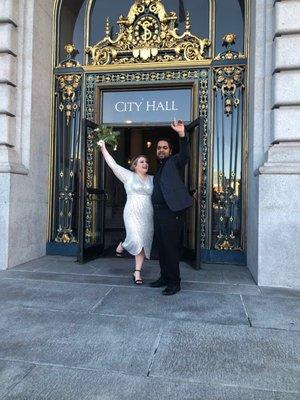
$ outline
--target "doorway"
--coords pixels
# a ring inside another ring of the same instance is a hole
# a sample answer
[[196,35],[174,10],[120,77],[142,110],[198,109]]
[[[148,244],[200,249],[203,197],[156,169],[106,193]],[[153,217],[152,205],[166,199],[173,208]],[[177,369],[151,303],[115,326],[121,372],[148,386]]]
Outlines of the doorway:
[[[82,160],[80,174],[80,228],[79,232],[80,242],[80,248],[78,254],[78,262],[85,262],[90,259],[114,254],[117,245],[125,236],[125,229],[123,221],[123,211],[126,201],[126,193],[122,183],[118,180],[107,166],[98,148],[93,145],[94,133],[98,125],[88,119],[83,120],[81,148],[82,152]],[[200,162],[199,153],[201,146],[203,130],[203,119],[198,118],[191,123],[186,125],[186,133],[189,137],[191,153],[190,161],[182,172],[182,176],[188,189],[194,200],[192,206],[187,210],[182,241],[182,254],[197,270],[201,263],[198,226],[200,213],[198,204],[201,196],[199,189],[201,185],[201,173],[198,166]],[[116,162],[123,167],[128,168],[132,157],[143,154],[149,158],[149,173],[153,174],[157,171],[156,143],[159,138],[165,138],[170,140],[173,146],[173,155],[179,151],[179,138],[169,125],[153,127],[149,125],[130,127],[121,126],[117,128],[120,133],[118,147],[112,155]],[[158,257],[154,244],[152,258]]]
[[[167,138],[173,143],[173,155],[179,151],[178,139],[170,127],[165,126],[163,127],[127,127],[117,129],[120,133],[118,147],[116,151],[109,150],[112,155],[118,164],[128,169],[132,158],[138,155],[145,155],[149,162],[149,174],[154,175],[157,169],[156,146],[158,138]],[[116,247],[120,241],[124,240],[125,236],[125,228],[123,218],[123,212],[126,201],[126,193],[123,185],[114,175],[109,167],[105,164],[104,169],[104,189],[106,193],[106,209],[104,227],[104,256],[113,256],[115,252]],[[154,241],[151,255],[151,259],[157,259],[157,249]]]
[[[187,123],[199,117],[203,118],[203,132],[200,143],[193,146],[192,161],[186,172],[186,181],[190,190],[194,192],[196,203],[187,218],[188,222],[184,242],[204,262],[246,264],[246,251],[248,135],[248,96],[247,92],[249,1],[233,0],[225,8],[222,1],[202,1],[197,5],[191,0],[186,2],[189,18],[184,22],[179,19],[170,1],[161,1],[159,7],[140,7],[131,1],[121,9],[117,7],[105,8],[102,1],[78,1],[75,10],[72,0],[56,0],[55,11],[55,37],[52,126],[49,192],[49,218],[47,254],[76,255],[93,247],[101,249],[104,245],[105,233],[101,231],[102,215],[105,211],[105,191],[94,178],[96,169],[100,167],[93,149],[91,131],[87,140],[83,137],[81,121],[86,120],[100,124],[125,126],[125,119],[116,119],[116,113],[109,122],[112,100],[119,96],[121,103],[116,104],[118,116],[131,110],[126,105],[137,101],[133,117],[142,117],[137,119],[125,118],[138,126],[144,123],[161,126],[164,121],[172,120],[173,116],[165,114],[180,106],[193,112],[185,119],[181,116]],[[182,90],[176,100],[173,96],[180,89],[190,89],[190,103],[184,100]],[[141,100],[137,100],[137,95],[144,97],[148,115],[139,114]],[[105,28],[105,37],[100,34],[99,26]],[[157,88],[160,92],[157,99],[153,97]],[[152,36],[144,47],[147,34]],[[176,107],[172,106],[172,99],[176,101]],[[109,109],[102,109],[106,103]],[[147,24],[151,20],[151,30]]]

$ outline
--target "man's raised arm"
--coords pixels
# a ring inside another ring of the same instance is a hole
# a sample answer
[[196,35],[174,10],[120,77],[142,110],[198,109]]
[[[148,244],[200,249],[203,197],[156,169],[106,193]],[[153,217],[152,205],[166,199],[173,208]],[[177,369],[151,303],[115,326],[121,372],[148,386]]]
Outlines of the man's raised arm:
[[179,137],[180,149],[178,154],[176,154],[177,163],[181,166],[183,167],[186,165],[190,158],[190,147],[188,137],[186,136],[185,127],[182,121],[180,120],[178,121],[174,121],[171,125],[172,129],[177,132],[177,133]]

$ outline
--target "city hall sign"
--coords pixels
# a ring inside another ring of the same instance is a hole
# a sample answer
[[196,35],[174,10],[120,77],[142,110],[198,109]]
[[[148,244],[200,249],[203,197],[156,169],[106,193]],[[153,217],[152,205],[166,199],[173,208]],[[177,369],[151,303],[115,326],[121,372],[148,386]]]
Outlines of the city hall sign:
[[176,118],[187,122],[191,122],[192,98],[192,93],[190,88],[181,88],[179,89],[161,89],[118,91],[107,91],[103,90],[101,94],[101,122],[105,124],[121,125],[124,124],[168,124]]

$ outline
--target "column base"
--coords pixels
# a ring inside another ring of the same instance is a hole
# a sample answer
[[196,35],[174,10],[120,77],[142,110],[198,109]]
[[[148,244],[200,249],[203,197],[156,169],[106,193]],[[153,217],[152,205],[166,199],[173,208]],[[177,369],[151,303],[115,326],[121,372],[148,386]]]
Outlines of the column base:
[[1,146],[0,144],[0,173],[8,173],[17,174],[28,175],[29,171],[24,165],[19,162],[19,157],[15,149],[12,147],[6,144],[2,144]]
[[258,225],[257,283],[263,286],[300,287],[300,276],[299,272],[300,262],[300,183],[300,148],[299,143],[285,143],[272,146],[269,151],[268,160],[259,170]]

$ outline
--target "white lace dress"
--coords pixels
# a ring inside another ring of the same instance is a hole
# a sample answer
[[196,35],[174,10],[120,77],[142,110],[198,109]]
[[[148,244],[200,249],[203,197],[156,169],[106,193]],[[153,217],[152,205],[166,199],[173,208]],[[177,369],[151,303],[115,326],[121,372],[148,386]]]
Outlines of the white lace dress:
[[140,178],[138,174],[120,166],[115,161],[107,152],[104,156],[107,163],[115,175],[124,185],[127,196],[127,200],[124,209],[123,215],[126,232],[126,237],[122,244],[123,248],[133,255],[137,255],[144,249],[146,258],[150,258],[154,230],[153,223],[153,208],[151,200],[151,196],[153,191],[153,176],[149,176],[144,180]]

